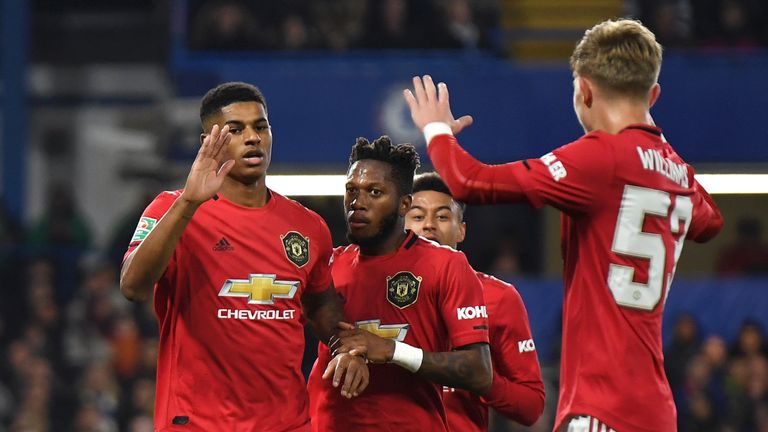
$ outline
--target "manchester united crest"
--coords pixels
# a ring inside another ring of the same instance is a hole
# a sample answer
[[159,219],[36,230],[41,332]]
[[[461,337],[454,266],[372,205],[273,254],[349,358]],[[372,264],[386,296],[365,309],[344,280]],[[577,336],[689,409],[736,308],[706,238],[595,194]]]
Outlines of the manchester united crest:
[[387,298],[390,303],[399,308],[402,309],[411,305],[417,301],[420,284],[423,278],[420,276],[415,276],[409,272],[404,271],[387,277]]
[[301,267],[307,264],[309,260],[309,239],[294,231],[291,231],[281,236],[287,258],[298,267]]

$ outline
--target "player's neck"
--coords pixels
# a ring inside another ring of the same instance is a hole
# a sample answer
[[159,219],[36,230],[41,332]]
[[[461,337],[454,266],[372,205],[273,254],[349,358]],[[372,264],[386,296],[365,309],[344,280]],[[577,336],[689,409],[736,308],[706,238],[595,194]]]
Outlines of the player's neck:
[[268,202],[270,196],[266,187],[264,177],[260,178],[256,183],[243,183],[228,177],[224,182],[219,192],[221,196],[234,203],[246,207],[251,207],[255,208],[262,207]]
[[375,244],[359,245],[361,254],[368,256],[378,256],[391,254],[396,251],[400,247],[407,237],[407,233],[404,229],[402,224],[399,224],[396,229],[393,230],[392,234],[385,238]]
[[654,125],[653,121],[649,113],[647,105],[639,103],[621,100],[615,101],[597,103],[592,107],[593,121],[591,130],[600,130],[612,134],[616,134],[630,125],[635,124],[645,124]]

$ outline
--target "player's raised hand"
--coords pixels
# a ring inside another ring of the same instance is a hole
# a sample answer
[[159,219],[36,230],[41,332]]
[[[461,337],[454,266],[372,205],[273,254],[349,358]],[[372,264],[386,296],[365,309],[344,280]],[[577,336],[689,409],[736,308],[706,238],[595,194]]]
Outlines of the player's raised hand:
[[365,359],[361,357],[348,354],[337,354],[329,363],[322,376],[323,380],[333,377],[332,383],[334,387],[338,387],[343,377],[344,381],[341,390],[341,396],[348,398],[357,397],[364,391],[369,382],[369,371]]
[[370,362],[381,363],[391,361],[394,354],[395,342],[390,339],[383,338],[368,331],[357,328],[347,323],[342,322],[338,325],[341,330],[329,347],[335,354],[346,353],[367,358]]
[[450,108],[448,89],[446,83],[439,83],[436,87],[430,75],[424,75],[423,77],[413,76],[414,92],[409,89],[404,90],[404,97],[410,109],[412,119],[415,125],[421,130],[429,123],[438,122],[446,123],[450,126],[453,133],[457,134],[466,127],[472,124],[473,120],[471,116],[463,116],[455,120]]
[[233,158],[222,163],[226,153],[225,151],[232,137],[227,124],[222,128],[214,124],[210,133],[205,137],[192,166],[185,185],[182,197],[190,202],[200,204],[212,198],[219,190],[226,176],[235,164]]

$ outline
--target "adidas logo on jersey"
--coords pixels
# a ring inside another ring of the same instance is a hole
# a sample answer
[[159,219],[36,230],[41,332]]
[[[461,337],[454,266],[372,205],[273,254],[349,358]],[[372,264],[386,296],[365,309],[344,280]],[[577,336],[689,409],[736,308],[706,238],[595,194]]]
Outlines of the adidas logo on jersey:
[[213,250],[221,252],[226,251],[230,251],[234,250],[234,248],[228,241],[225,237],[223,237],[213,246]]

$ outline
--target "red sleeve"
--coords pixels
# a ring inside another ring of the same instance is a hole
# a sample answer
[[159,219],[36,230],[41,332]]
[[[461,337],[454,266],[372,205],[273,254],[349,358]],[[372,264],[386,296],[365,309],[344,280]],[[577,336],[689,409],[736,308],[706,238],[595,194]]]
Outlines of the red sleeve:
[[460,147],[455,137],[449,134],[442,134],[434,137],[429,144],[428,149],[429,156],[436,170],[441,176],[456,199],[471,204],[490,204],[508,202],[517,202],[525,200],[525,196],[513,172],[518,169],[522,169],[522,165],[518,162],[499,165],[487,165],[477,160]]
[[481,284],[474,271],[470,266],[464,254],[460,252],[452,252],[446,268],[443,273],[439,303],[443,321],[445,322],[452,348],[457,348],[474,343],[489,342],[487,313]]
[[687,237],[692,240],[703,243],[708,241],[714,237],[721,231],[724,222],[718,207],[714,201],[704,188],[698,182],[694,180],[694,195],[692,196],[693,208],[693,214]]
[[180,195],[180,191],[167,191],[159,194],[147,207],[142,214],[139,221],[136,229],[132,237],[127,250],[123,258],[124,261],[132,251],[136,249],[156,225],[159,220],[164,216],[171,206]]
[[308,278],[306,292],[313,293],[317,293],[325,291],[331,284],[332,279],[331,270],[331,264],[333,251],[331,235],[328,227],[324,220],[318,215],[315,215],[319,222],[314,241],[316,249],[311,251],[317,255]]
[[613,150],[596,132],[538,158],[498,165],[487,165],[476,160],[458,145],[454,136],[446,134],[434,136],[428,148],[428,153],[434,165],[456,198],[469,203],[486,204],[528,200],[535,208],[548,204],[567,212],[581,212],[599,202],[600,194],[598,188],[611,180],[613,173]]
[[[529,426],[536,422],[543,412],[545,397],[544,386],[526,311],[523,301],[514,288],[507,288],[502,290],[485,290],[488,303],[491,326],[491,349],[494,368],[494,378],[490,389],[481,400],[503,415],[521,424]],[[492,301],[489,292],[498,292],[498,300]]]

